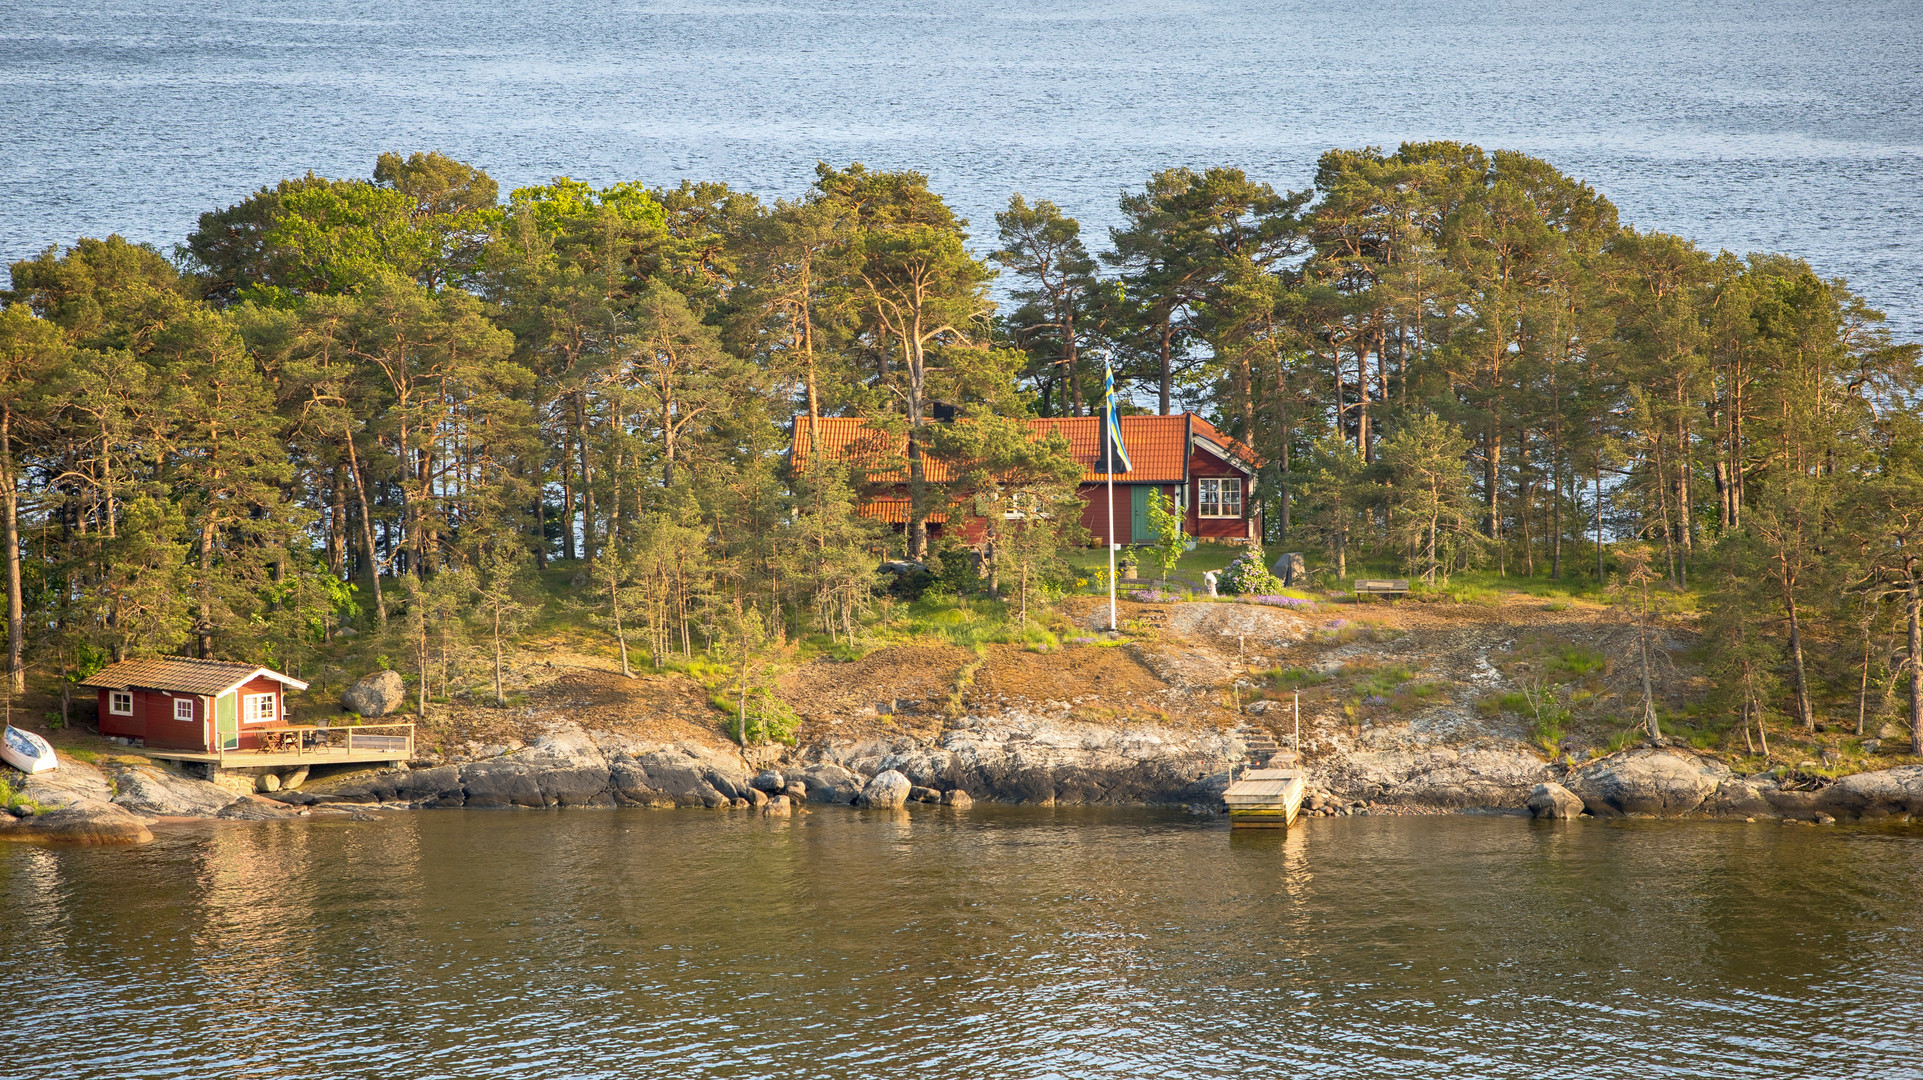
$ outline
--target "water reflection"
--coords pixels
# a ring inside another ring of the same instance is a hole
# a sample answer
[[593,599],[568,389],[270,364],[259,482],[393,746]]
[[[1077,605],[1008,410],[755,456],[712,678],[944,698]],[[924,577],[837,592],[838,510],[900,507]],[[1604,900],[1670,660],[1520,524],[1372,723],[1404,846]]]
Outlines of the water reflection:
[[909,1071],[938,1076],[1492,1076],[1901,1074],[1923,1025],[1910,991],[1923,976],[1917,938],[1923,846],[1910,832],[1654,823],[1537,825],[1513,819],[1332,819],[1286,833],[1236,833],[1177,813],[986,807],[893,814],[822,810],[788,819],[705,812],[418,813],[359,823],[227,824],[172,828],[149,848],[125,851],[0,846],[0,899],[15,916],[0,925],[15,994],[35,1003],[14,1034],[30,1075],[862,1076]]

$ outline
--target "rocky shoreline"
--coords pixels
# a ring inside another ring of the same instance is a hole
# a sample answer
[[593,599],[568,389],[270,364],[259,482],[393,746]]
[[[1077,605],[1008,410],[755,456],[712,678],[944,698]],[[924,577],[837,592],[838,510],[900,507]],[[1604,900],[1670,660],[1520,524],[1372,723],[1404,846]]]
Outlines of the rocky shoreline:
[[[1014,804],[1181,805],[1204,814],[1217,811],[1232,768],[1248,760],[1238,734],[1076,724],[1015,714],[961,721],[933,746],[908,739],[828,742],[748,753],[685,742],[664,745],[565,726],[526,744],[478,748],[473,759],[315,779],[284,790],[253,793],[150,765],[64,763],[19,785],[41,809],[22,818],[0,813],[0,837],[84,843],[141,843],[152,838],[150,826],[165,818],[270,819],[409,808],[695,807],[785,814],[802,805]],[[1634,749],[1571,768],[1546,762],[1521,744],[1490,740],[1470,745],[1352,752],[1310,762],[1308,814],[1506,812],[1546,818],[1680,817],[1818,822],[1923,817],[1923,767],[1909,766],[1842,777],[1741,776],[1714,758],[1666,748]]]

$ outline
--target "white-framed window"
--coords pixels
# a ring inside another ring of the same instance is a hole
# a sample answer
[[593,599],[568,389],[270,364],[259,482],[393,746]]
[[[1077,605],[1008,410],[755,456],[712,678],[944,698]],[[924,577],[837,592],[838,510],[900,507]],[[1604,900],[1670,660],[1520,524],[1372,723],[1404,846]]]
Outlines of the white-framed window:
[[1242,480],[1238,478],[1200,478],[1198,482],[1198,516],[1206,518],[1238,518],[1242,516]]
[[262,723],[271,722],[277,719],[277,710],[276,695],[271,693],[243,695],[243,716],[246,723]]
[[173,701],[173,720],[184,722],[192,722],[195,718],[194,700],[190,697],[175,697]]
[[109,713],[115,715],[133,715],[133,694],[129,691],[110,691],[109,698]]

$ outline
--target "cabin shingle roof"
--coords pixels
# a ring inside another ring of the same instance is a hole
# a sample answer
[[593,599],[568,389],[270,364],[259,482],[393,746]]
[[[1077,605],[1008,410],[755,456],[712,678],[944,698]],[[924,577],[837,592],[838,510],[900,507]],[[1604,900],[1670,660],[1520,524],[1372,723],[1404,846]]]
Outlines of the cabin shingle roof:
[[[1169,484],[1185,481],[1190,437],[1210,442],[1247,470],[1259,466],[1259,459],[1249,447],[1227,436],[1194,414],[1120,417],[1123,438],[1133,469],[1113,476],[1118,483]],[[862,417],[820,417],[821,448],[830,458],[868,469],[867,480],[872,483],[904,483],[908,478],[905,462],[905,437],[891,438],[886,431],[869,427]],[[1058,431],[1068,440],[1072,454],[1084,467],[1081,484],[1105,483],[1109,476],[1098,469],[1101,455],[1101,417],[1028,419],[1033,438],[1042,439],[1050,429]],[[795,417],[791,449],[792,466],[799,475],[815,452],[807,416]],[[946,462],[928,457],[923,470],[930,483],[947,483],[954,479]]]
[[261,676],[272,678],[294,689],[305,689],[307,684],[274,671],[251,664],[180,657],[157,657],[123,661],[109,665],[78,685],[101,689],[138,689],[172,691],[181,693],[217,695]]

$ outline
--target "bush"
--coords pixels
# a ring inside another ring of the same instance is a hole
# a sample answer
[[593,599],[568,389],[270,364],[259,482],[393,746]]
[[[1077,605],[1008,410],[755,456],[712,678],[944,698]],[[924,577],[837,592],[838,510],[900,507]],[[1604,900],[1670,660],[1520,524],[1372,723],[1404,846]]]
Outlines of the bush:
[[942,586],[950,593],[957,596],[965,596],[980,590],[984,584],[977,567],[977,556],[972,550],[949,538],[944,537],[935,545],[927,566]]
[[1218,590],[1225,595],[1277,595],[1283,593],[1284,585],[1269,572],[1264,563],[1264,556],[1261,548],[1250,548],[1231,561],[1218,577]]

